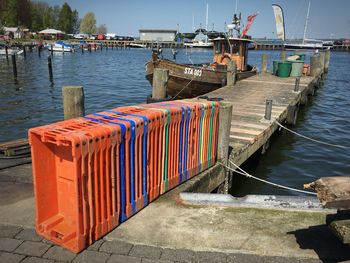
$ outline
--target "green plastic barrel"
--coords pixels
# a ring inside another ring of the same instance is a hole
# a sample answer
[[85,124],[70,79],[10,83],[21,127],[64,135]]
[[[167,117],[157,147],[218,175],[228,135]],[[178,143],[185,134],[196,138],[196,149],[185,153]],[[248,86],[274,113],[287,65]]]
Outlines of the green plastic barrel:
[[280,77],[289,77],[290,75],[290,74],[292,67],[292,63],[288,61],[280,61],[278,64],[277,76]]
[[291,77],[301,77],[302,75],[303,68],[304,64],[304,61],[300,60],[296,60],[298,61],[291,61],[292,63],[292,68],[290,74]]
[[277,75],[278,65],[279,62],[281,62],[281,60],[274,60],[273,63],[273,75]]

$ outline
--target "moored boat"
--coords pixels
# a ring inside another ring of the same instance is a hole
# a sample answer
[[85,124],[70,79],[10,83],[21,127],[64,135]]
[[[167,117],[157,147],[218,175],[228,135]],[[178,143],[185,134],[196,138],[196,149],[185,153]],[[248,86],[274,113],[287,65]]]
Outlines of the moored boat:
[[185,98],[199,96],[219,88],[226,85],[227,69],[227,65],[231,59],[236,62],[237,69],[236,80],[244,79],[254,75],[257,73],[256,69],[248,64],[248,44],[250,40],[242,38],[218,38],[212,41],[214,45],[213,52],[214,54],[212,63],[204,64],[180,64],[170,60],[165,59],[161,59],[154,53],[151,61],[146,64],[146,77],[152,85],[154,69],[165,69],[169,70],[168,90],[167,91],[169,96],[179,98]]
[[57,42],[53,43],[55,44],[49,45],[48,44],[48,49],[49,51],[53,50],[51,51],[62,52],[74,52],[75,50],[72,45],[67,44],[61,41]]
[[[245,36],[256,15],[248,16],[248,23],[245,27],[242,34],[240,32],[240,17],[234,16],[232,24],[228,25],[228,33],[223,34],[225,37],[220,37],[210,40],[213,46],[213,62],[205,64],[180,64],[167,59],[160,58],[156,52],[153,52],[152,59],[146,63],[146,77],[152,85],[153,79],[153,74],[155,69],[164,69],[169,70],[169,77],[167,85],[167,94],[173,98],[188,98],[202,95],[226,85],[227,79],[227,67],[230,61],[234,61],[237,69],[236,74],[236,80],[241,80],[257,74],[256,68],[248,64],[248,46],[252,41]],[[237,33],[237,36],[234,36],[234,29]]]
[[[10,56],[14,54],[17,55],[19,55],[23,53],[23,50],[17,47],[7,47],[7,52],[8,56]],[[6,47],[5,45],[1,45],[0,48],[0,55],[6,55]]]

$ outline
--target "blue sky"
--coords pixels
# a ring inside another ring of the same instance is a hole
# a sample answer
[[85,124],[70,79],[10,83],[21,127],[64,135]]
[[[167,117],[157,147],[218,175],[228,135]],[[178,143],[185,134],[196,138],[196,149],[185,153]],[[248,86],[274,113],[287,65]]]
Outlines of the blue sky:
[[[194,18],[194,25],[198,28],[200,24],[205,25],[206,9],[206,4],[209,3],[209,19],[208,28],[212,29],[214,23],[214,29],[222,31],[224,28],[224,23],[231,21],[235,8],[236,0],[172,0],[174,1],[148,0],[110,1],[104,0],[67,0],[66,2],[73,8],[78,10],[80,17],[90,11],[94,12],[97,20],[97,24],[106,24],[109,32],[121,35],[127,35],[138,36],[138,29],[177,29],[178,25],[181,32],[192,32],[193,16]],[[302,37],[308,2],[307,0],[238,0],[238,10],[242,12],[243,20],[244,24],[247,16],[258,11],[260,12],[249,32],[254,37],[275,37],[275,29],[273,13],[271,6],[274,3],[281,5],[284,11],[287,38],[295,38]],[[333,38],[345,37],[350,38],[350,0],[311,0],[311,7],[309,24],[307,32],[307,38]],[[50,5],[59,4],[63,4],[65,0],[46,0]]]

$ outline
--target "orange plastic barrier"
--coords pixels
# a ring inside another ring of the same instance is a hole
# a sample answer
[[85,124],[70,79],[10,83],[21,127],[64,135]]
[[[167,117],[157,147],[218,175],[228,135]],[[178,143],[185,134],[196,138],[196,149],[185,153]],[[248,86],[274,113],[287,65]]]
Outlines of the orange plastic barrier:
[[35,199],[36,205],[36,228],[38,233],[48,239],[74,252],[79,252],[103,236],[146,206],[160,195],[173,188],[214,164],[216,157],[219,106],[218,102],[202,100],[181,100],[122,107],[44,126],[30,129],[29,136],[32,152]]
[[90,122],[83,118],[66,121],[29,130],[29,139],[32,149],[33,168],[36,208],[36,226],[37,232],[46,238],[75,252],[80,251],[118,225],[120,209],[119,202],[119,174],[116,168],[119,162],[118,149],[121,141],[120,130],[110,125],[101,125]]

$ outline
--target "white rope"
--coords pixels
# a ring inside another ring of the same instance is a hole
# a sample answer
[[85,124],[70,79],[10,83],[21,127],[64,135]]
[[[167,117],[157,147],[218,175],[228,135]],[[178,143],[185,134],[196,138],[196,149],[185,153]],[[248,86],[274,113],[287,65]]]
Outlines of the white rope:
[[232,168],[221,163],[223,166],[232,171],[245,176],[248,178],[251,178],[267,184],[280,188],[302,193],[307,194],[314,195],[318,195],[315,193],[298,189],[285,186],[267,181],[260,178],[254,176],[248,173],[241,168],[237,165],[231,161],[229,161],[229,163],[236,167],[239,171],[232,169]]
[[292,133],[293,134],[301,137],[315,142],[321,144],[329,146],[336,147],[344,149],[349,149],[350,147],[341,145],[333,144],[325,142],[309,137],[296,132],[284,126],[276,120],[275,119],[276,124],[282,128]]
[[198,76],[196,76],[188,82],[174,97],[172,97],[172,101],[173,100],[187,87],[188,87],[188,85]]

